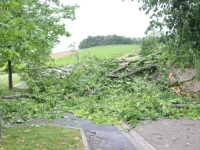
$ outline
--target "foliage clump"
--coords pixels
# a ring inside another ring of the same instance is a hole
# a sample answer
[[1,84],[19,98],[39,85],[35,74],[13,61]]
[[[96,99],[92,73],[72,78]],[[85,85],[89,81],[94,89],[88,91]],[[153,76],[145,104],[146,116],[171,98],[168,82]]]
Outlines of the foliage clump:
[[75,20],[75,10],[80,6],[76,5],[64,5],[58,0],[47,0],[43,1],[35,0],[0,0],[0,21],[0,33],[1,37],[0,46],[0,66],[2,67],[7,65],[7,69],[4,71],[8,71],[9,77],[9,89],[13,89],[12,76],[12,72],[18,70],[18,68],[28,68],[30,63],[34,63],[38,65],[45,64],[49,57],[51,53],[53,48],[59,43],[59,36],[64,36],[69,37],[70,33],[65,29],[65,24],[61,22],[62,19],[66,19]]
[[150,14],[151,21],[149,26],[146,32],[151,32],[155,29],[159,28],[162,32],[163,28],[166,30],[166,34],[168,38],[166,45],[168,54],[168,58],[171,62],[171,67],[178,67],[184,69],[190,67],[195,68],[198,72],[198,77],[200,80],[200,71],[199,67],[200,61],[200,48],[199,50],[200,44],[199,40],[200,34],[200,30],[199,26],[200,22],[200,5],[199,0],[182,0],[180,1],[176,0],[170,1],[148,0],[140,0],[144,4],[140,8],[140,10],[145,11],[146,14]]
[[149,55],[150,54],[154,53],[158,51],[158,41],[157,37],[153,36],[150,36],[142,39],[141,49],[142,49],[140,53],[138,54],[145,56]]
[[154,53],[165,50],[165,45],[167,36],[162,33],[159,33],[159,35],[156,35],[153,31],[153,34],[151,34],[143,38],[141,44],[141,50],[139,54],[143,56],[147,56]]

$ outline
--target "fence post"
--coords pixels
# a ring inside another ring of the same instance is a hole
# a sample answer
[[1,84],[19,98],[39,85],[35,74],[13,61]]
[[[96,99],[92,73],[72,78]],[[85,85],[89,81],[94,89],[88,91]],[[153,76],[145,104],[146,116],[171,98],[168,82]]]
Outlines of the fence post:
[[0,144],[2,141],[2,112],[0,110]]

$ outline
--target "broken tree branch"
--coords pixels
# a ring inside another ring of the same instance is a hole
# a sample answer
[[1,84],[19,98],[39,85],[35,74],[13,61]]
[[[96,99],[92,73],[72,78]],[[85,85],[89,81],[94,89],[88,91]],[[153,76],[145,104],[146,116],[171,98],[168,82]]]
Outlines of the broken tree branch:
[[121,78],[125,78],[131,76],[131,75],[140,73],[144,71],[149,70],[153,68],[157,68],[160,64],[161,63],[153,63],[155,64],[151,64],[143,67],[138,68],[130,73],[121,77],[113,75],[108,75],[107,77],[111,79]]
[[[159,55],[160,55],[164,52],[158,52],[153,54],[152,54],[146,57],[142,57],[138,59],[129,61],[125,61],[128,62],[123,66],[119,68],[118,68],[115,70],[111,72],[111,74],[115,74],[117,72],[124,70],[129,66],[134,63],[137,63],[137,67],[138,66],[142,64],[150,64],[155,63],[157,62],[149,62],[149,57],[150,59],[152,56]],[[114,76],[110,78],[116,78]],[[148,62],[145,63],[145,61],[148,61]]]
[[[4,96],[0,97],[3,99],[9,100],[10,98],[10,100],[15,99],[19,99],[24,98],[33,99],[41,102],[45,102],[47,100],[40,98],[40,97],[28,94],[20,94],[18,95]],[[46,94],[45,96],[49,96],[55,94],[60,94],[61,92],[60,91],[56,91],[56,92]]]
[[16,99],[25,98],[34,99],[38,101],[45,101],[43,100],[39,97],[31,95],[25,94],[21,94],[19,95],[6,96],[2,96],[2,99],[8,99],[6,100],[12,99]]
[[157,68],[160,64],[161,63],[154,63],[156,64],[152,64],[147,66],[141,67],[124,76],[121,78],[125,78],[134,74],[136,74],[144,71],[149,70],[153,68]]

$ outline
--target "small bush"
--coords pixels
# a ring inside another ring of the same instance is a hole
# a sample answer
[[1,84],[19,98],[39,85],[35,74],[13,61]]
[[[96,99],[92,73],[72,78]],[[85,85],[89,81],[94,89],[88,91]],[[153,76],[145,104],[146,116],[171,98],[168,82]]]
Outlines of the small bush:
[[158,44],[159,46],[158,42],[158,38],[154,36],[149,36],[147,37],[142,39],[142,47],[141,45],[142,49],[141,52],[139,54],[143,56],[146,56],[150,54],[154,53],[158,51]]

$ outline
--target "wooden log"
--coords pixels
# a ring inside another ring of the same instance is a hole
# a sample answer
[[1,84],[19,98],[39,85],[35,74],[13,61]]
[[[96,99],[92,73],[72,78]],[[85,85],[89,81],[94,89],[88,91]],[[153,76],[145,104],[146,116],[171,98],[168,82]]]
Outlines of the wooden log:
[[[126,61],[127,63],[125,65],[121,67],[116,69],[117,70],[112,71],[111,74],[115,74],[117,72],[124,70],[133,63],[139,63],[136,65],[145,64],[145,61],[148,60],[148,57],[151,57],[155,55],[160,55],[164,52],[158,52],[153,54],[152,54],[146,57],[141,57],[141,58],[136,60]],[[157,62],[147,62],[147,64],[150,64],[155,63]],[[109,76],[109,77],[113,78],[117,78],[113,76],[114,77]]]
[[161,63],[153,63],[155,64],[151,64],[143,67],[140,67],[132,71],[132,72],[121,77],[113,75],[108,75],[107,77],[111,79],[124,78],[131,76],[131,75],[140,73],[144,71],[149,70],[153,68],[157,68],[160,64]]
[[111,75],[106,76],[111,79],[115,79],[119,78],[119,76]]
[[157,68],[160,64],[161,63],[154,63],[156,64],[152,64],[142,67],[138,68],[130,73],[122,77],[123,78],[125,78],[131,76],[131,75],[140,73],[144,71],[149,70],[153,68]]
[[16,99],[27,98],[36,100],[41,102],[45,102],[47,100],[42,99],[39,97],[32,95],[26,94],[23,94],[19,95],[15,95],[7,96],[3,96],[0,98],[8,100],[10,99],[13,100],[11,99]]
[[173,104],[172,106],[176,108],[180,108],[189,109],[190,108],[189,105],[185,104]]

